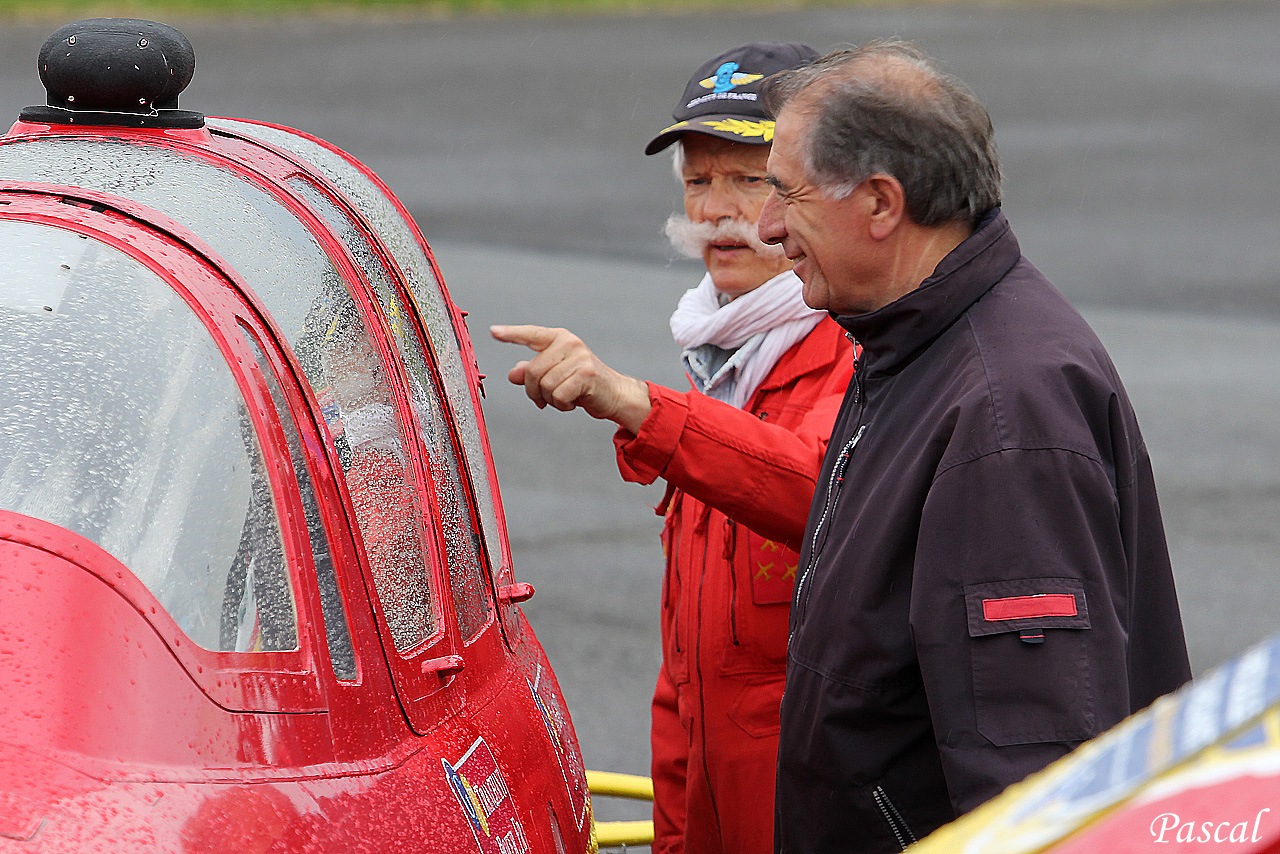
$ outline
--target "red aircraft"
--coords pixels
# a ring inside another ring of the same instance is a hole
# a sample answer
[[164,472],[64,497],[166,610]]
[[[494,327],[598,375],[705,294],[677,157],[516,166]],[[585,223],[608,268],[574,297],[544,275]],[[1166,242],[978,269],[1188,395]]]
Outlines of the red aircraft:
[[0,592],[0,852],[453,852],[579,854],[597,848],[579,747],[554,673],[518,606],[533,589],[514,579],[499,494],[479,404],[480,379],[462,314],[448,296],[429,248],[403,206],[367,167],[324,141],[288,128],[180,111],[176,100],[194,71],[194,52],[180,32],[153,22],[98,18],[69,25],[52,34],[38,56],[48,104],[27,108],[0,144]]
[[1276,635],[1170,694],[963,817],[934,833],[909,850],[923,854],[1114,854],[1227,851],[1243,854],[1280,854],[1280,635]]

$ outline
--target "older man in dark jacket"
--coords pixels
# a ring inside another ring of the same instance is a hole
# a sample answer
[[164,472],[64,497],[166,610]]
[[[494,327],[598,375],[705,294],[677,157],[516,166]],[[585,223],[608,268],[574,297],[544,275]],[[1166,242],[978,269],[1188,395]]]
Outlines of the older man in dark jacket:
[[829,56],[766,87],[778,121],[768,171],[774,190],[760,217],[760,236],[784,247],[804,285],[806,303],[830,311],[864,349],[827,452],[809,521],[793,606],[780,748],[776,834],[778,851],[897,851],[1181,684],[1191,676],[1149,458],[1129,401],[1107,353],[1088,326],[1023,255],[999,206],[999,172],[987,113],[962,83],[938,72],[922,54],[903,43],[878,43]]

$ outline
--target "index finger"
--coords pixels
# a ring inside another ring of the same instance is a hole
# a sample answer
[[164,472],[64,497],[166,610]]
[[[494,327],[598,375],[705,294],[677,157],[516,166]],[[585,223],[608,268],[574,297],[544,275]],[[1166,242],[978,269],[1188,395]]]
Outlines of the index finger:
[[526,346],[538,352],[545,350],[555,340],[555,330],[535,325],[495,325],[490,327],[490,333],[493,338],[500,341]]

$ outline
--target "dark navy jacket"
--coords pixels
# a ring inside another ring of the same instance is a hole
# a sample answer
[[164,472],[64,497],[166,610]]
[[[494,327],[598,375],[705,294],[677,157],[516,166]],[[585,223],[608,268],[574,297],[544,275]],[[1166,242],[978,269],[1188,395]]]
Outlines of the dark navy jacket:
[[1133,410],[1108,355],[1085,321],[1023,256],[1003,214],[995,210],[917,290],[870,314],[838,318],[863,346],[862,359],[837,421],[812,506],[793,607],[779,759],[776,837],[781,854],[816,851],[895,852],[1187,681],[1190,670],[1150,463]]

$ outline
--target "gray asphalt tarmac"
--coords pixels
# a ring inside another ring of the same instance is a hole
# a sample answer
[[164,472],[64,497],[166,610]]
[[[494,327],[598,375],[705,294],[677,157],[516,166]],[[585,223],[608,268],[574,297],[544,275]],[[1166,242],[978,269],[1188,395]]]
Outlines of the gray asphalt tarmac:
[[[646,772],[647,702],[658,660],[657,615],[661,560],[652,506],[661,491],[620,483],[613,465],[609,428],[580,415],[537,411],[502,378],[521,354],[487,339],[491,322],[535,322],[572,327],[619,370],[670,384],[682,384],[665,321],[680,293],[698,279],[695,265],[671,260],[659,227],[679,198],[666,159],[642,156],[643,143],[663,126],[690,71],[709,56],[750,39],[801,40],[823,49],[893,34],[915,40],[973,87],[992,112],[1007,177],[1005,207],[1027,254],[1084,311],[1110,349],[1139,412],[1156,467],[1193,660],[1198,673],[1279,628],[1280,482],[1280,204],[1275,140],[1280,137],[1280,65],[1275,52],[1280,6],[1272,0],[1150,2],[1117,5],[1035,2],[1022,7],[957,3],[640,17],[480,20],[178,21],[198,50],[198,73],[181,106],[213,114],[265,119],[308,130],[345,147],[374,167],[404,199],[433,243],[454,297],[467,310],[488,392],[487,413],[519,574],[540,591],[526,608],[562,679],[590,767]],[[43,99],[34,59],[52,25],[0,28],[0,118]]]

